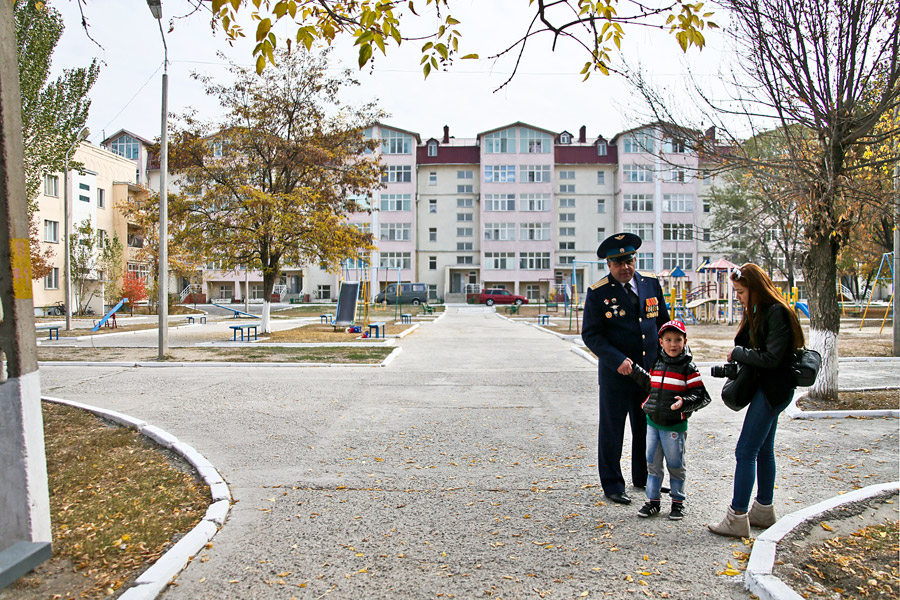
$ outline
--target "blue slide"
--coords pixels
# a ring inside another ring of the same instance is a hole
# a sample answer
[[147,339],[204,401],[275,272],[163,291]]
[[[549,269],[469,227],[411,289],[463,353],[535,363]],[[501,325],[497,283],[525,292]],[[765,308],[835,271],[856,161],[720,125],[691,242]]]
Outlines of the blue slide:
[[810,315],[807,303],[801,302],[797,302],[795,305],[797,309],[801,311],[807,318],[810,318]]
[[90,331],[94,332],[98,331],[100,327],[104,325],[110,317],[116,313],[120,309],[122,305],[128,302],[128,298],[123,298],[120,302],[105,315]]

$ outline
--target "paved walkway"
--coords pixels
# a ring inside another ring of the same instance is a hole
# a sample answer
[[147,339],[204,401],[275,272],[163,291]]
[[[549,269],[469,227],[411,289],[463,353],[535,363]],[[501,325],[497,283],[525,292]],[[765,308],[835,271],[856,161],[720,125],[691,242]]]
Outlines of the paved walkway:
[[[513,323],[481,307],[453,308],[442,318],[398,342],[404,350],[388,367],[379,369],[160,368],[146,369],[49,367],[41,370],[44,394],[118,410],[165,429],[204,454],[228,481],[236,502],[223,529],[162,597],[166,599],[260,598],[564,598],[748,598],[741,578],[718,575],[748,546],[709,534],[705,523],[720,519],[730,498],[734,447],[741,417],[717,401],[692,418],[688,443],[688,514],[683,522],[636,518],[637,505],[626,507],[604,502],[596,474],[597,385],[595,367],[571,351],[571,344],[523,323]],[[779,472],[776,506],[781,515],[861,486],[896,480],[898,469],[898,432],[896,419],[792,421],[783,416],[777,441]],[[877,372],[892,383],[900,382],[900,364],[895,362]],[[841,363],[842,379],[872,365]],[[722,380],[706,377],[713,398],[718,398]],[[641,490],[628,490],[638,501]]]

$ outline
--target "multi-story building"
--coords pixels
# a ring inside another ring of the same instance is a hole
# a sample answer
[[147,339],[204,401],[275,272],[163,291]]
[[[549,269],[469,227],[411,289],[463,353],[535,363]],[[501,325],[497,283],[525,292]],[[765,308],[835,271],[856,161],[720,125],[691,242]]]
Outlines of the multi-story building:
[[[149,196],[148,189],[134,183],[135,175],[134,162],[83,141],[73,154],[72,162],[84,165],[80,170],[71,170],[68,175],[68,193],[71,231],[87,219],[93,228],[100,231],[103,239],[112,239],[116,235],[124,248],[124,269],[146,275],[149,271],[149,266],[136,255],[143,242],[142,232],[127,223],[118,207],[131,197],[144,198]],[[53,249],[52,270],[48,277],[33,283],[34,305],[39,312],[59,302],[65,302],[65,206],[64,173],[46,174],[38,199],[37,219],[42,232],[41,245]],[[107,284],[120,282],[107,282],[105,273],[97,272],[89,275],[83,298],[78,297],[73,285],[73,298],[78,305],[86,305],[96,313],[101,313],[107,304],[116,299],[107,296]]]

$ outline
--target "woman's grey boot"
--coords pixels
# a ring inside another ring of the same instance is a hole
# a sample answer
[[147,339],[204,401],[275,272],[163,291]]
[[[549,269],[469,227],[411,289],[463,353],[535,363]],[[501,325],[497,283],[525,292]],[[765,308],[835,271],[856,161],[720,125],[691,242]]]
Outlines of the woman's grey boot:
[[719,524],[715,525],[709,524],[708,527],[710,531],[716,534],[729,537],[750,537],[750,532],[749,515],[746,513],[738,515],[729,505],[725,518]]
[[775,513],[774,504],[764,505],[755,500],[754,501],[748,513],[750,527],[767,528],[771,526],[777,521],[777,517]]

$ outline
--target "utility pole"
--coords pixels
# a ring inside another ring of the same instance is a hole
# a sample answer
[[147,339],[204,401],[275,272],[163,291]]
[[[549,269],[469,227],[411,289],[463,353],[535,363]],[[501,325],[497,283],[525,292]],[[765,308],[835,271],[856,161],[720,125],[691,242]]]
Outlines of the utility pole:
[[0,556],[0,588],[4,587],[51,556],[50,513],[34,323],[29,228],[25,190],[21,106],[13,2],[0,2]]

